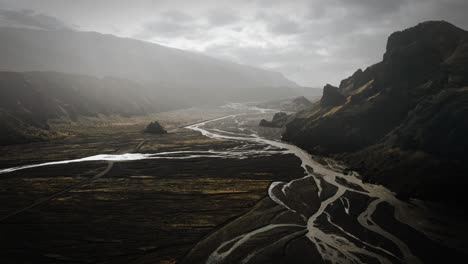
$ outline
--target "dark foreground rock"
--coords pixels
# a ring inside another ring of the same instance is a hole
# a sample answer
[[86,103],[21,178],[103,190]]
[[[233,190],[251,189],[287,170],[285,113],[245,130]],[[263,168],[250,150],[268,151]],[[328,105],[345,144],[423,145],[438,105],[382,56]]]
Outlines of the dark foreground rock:
[[329,84],[327,84],[323,89],[323,95],[319,104],[323,107],[335,106],[343,104],[346,101],[346,97],[341,94],[337,87],[335,87]]
[[338,88],[326,85],[320,106],[316,105],[309,110],[297,114],[293,120],[287,124],[283,139],[296,144],[311,152],[340,157],[362,174],[367,181],[382,183],[406,197],[420,197],[438,201],[445,200],[466,200],[463,185],[467,183],[468,157],[465,152],[468,147],[468,82],[468,32],[446,22],[433,21],[422,23],[410,29],[394,33],[389,37],[383,61],[369,67],[365,71],[359,70],[342,82]]

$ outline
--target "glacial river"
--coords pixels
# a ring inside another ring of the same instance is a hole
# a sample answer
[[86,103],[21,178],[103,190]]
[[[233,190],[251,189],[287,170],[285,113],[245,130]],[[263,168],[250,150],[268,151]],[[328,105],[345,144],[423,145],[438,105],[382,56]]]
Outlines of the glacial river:
[[[460,225],[432,214],[425,204],[419,201],[405,202],[396,198],[394,194],[382,186],[363,183],[356,173],[342,174],[343,168],[330,160],[326,165],[317,161],[305,151],[291,144],[261,137],[254,129],[245,125],[252,116],[267,113],[271,110],[252,108],[247,113],[231,115],[191,125],[185,128],[199,132],[209,138],[240,141],[243,146],[223,151],[184,151],[164,152],[151,154],[131,153],[116,155],[103,154],[79,159],[51,162],[4,169],[0,170],[0,174],[39,167],[79,162],[98,161],[125,161],[142,160],[208,158],[227,158],[242,159],[260,155],[268,155],[281,153],[294,155],[301,160],[301,165],[304,170],[304,177],[290,182],[275,182],[270,185],[268,194],[273,201],[303,218],[305,224],[290,223],[270,224],[243,234],[221,244],[209,255],[208,263],[228,263],[230,254],[240,249],[255,237],[279,228],[292,227],[292,235],[303,233],[312,243],[325,261],[332,263],[362,263],[366,259],[372,259],[380,263],[422,263],[407,243],[400,238],[395,230],[386,230],[374,221],[374,215],[379,205],[384,204],[392,207],[394,214],[388,216],[403,224],[407,225],[434,241],[443,242],[452,247],[457,247],[456,231]],[[329,209],[334,206],[350,217],[347,221],[351,221],[360,228],[376,234],[382,239],[386,240],[385,244],[392,244],[390,249],[369,242],[360,236],[362,232],[356,233],[344,226],[340,226]],[[308,200],[298,200],[298,196],[290,197],[294,193],[294,188],[312,179],[316,184],[320,205],[312,215],[300,208],[307,208]],[[367,197],[365,209],[353,218],[350,213],[357,205],[350,194]],[[264,249],[256,248],[241,260],[246,264]],[[231,131],[224,130],[226,121],[232,126]],[[250,148],[251,144],[264,146],[261,148]],[[296,206],[301,203],[306,206]],[[323,220],[327,221],[325,226]]]
[[[307,216],[306,225],[302,226],[292,223],[271,224],[241,235],[222,244],[208,258],[208,263],[226,263],[230,254],[244,245],[251,239],[277,228],[283,228],[289,226],[295,230],[291,235],[302,233],[299,229],[304,228],[305,234],[316,247],[323,260],[333,263],[363,263],[363,256],[376,260],[380,263],[423,263],[411,250],[410,246],[398,237],[397,230],[386,230],[378,225],[372,218],[378,206],[385,203],[394,208],[394,214],[386,217],[393,217],[396,221],[409,226],[423,234],[429,239],[455,246],[459,240],[455,234],[463,228],[460,223],[456,223],[434,214],[420,201],[405,202],[396,198],[395,194],[382,186],[363,183],[356,173],[343,174],[342,169],[337,163],[329,162],[326,166],[314,160],[310,154],[296,146],[284,142],[262,138],[254,131],[246,127],[238,127],[246,123],[244,114],[240,114],[217,119],[192,125],[187,128],[197,131],[210,138],[241,141],[247,145],[251,143],[262,144],[296,156],[301,160],[301,165],[304,170],[305,177],[289,182],[275,182],[270,185],[268,193],[272,200],[289,210],[303,217]],[[352,200],[346,197],[344,193],[353,193],[368,197],[368,203],[365,210],[360,213],[357,218],[350,217],[352,221],[369,231],[375,233],[398,249],[393,252],[378,245],[373,245],[352,232],[334,222],[333,215],[326,210],[332,205],[340,204],[344,213],[350,215],[350,208],[354,205]],[[310,216],[305,212],[300,211],[302,207],[293,205],[302,204],[307,205],[307,200],[297,200],[294,189],[311,179],[315,181],[320,199],[320,206],[316,212]],[[228,120],[237,125],[239,132],[225,131],[216,128],[216,123]],[[328,224],[341,232],[328,232],[317,219],[324,218]],[[241,261],[247,264],[257,253],[261,252],[262,248],[257,248]],[[325,189],[335,189],[331,195],[326,196],[321,193]],[[207,128],[208,123],[212,128]]]

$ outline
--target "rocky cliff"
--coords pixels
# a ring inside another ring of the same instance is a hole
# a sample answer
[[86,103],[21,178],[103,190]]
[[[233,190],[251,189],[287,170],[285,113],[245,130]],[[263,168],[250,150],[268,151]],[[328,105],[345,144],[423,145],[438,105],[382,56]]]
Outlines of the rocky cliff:
[[468,32],[441,20],[422,23],[400,32],[393,33],[388,39],[386,50],[382,61],[364,70],[358,70],[351,76],[340,83],[339,87],[326,86],[320,104],[300,113],[287,126],[282,139],[296,144],[310,152],[338,157],[360,172],[366,180],[384,184],[404,196],[417,197],[440,200],[461,198],[463,187],[459,184],[464,182],[468,158],[464,151],[468,148],[468,69]]

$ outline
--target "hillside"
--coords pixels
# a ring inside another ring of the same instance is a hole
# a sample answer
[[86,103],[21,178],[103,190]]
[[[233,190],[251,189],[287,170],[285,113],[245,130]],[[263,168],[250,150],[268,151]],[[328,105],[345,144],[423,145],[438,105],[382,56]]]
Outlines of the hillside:
[[301,95],[301,91],[295,91],[298,85],[287,79],[279,73],[219,60],[199,54],[189,52],[128,38],[124,38],[92,32],[83,32],[71,30],[39,30],[20,28],[0,28],[2,39],[0,43],[0,70],[17,71],[53,71],[94,76],[98,77],[109,76],[131,80],[152,88],[155,95],[165,94],[169,98],[180,101],[183,94],[187,104],[195,104],[242,100],[260,99],[266,96],[270,98],[278,98]]
[[56,119],[77,120],[80,116],[117,115],[127,116],[144,114],[178,107],[176,105],[168,105],[164,103],[164,98],[152,97],[147,95],[146,88],[133,82],[112,78],[100,78],[51,72],[27,72],[23,73],[11,72],[0,72],[0,145],[11,144],[47,139],[56,136],[54,132],[49,131],[48,119]]
[[404,197],[418,197],[440,201],[463,198],[463,184],[466,178],[463,172],[468,168],[468,156],[464,153],[468,146],[468,56],[468,32],[446,22],[433,21],[423,23],[400,32],[393,33],[388,39],[386,50],[382,61],[364,70],[358,70],[350,77],[342,81],[338,87],[327,85],[320,103],[316,103],[311,109],[300,113],[287,126],[283,139],[292,142],[313,153],[329,155],[343,159],[353,168],[359,171],[367,181],[384,184]]

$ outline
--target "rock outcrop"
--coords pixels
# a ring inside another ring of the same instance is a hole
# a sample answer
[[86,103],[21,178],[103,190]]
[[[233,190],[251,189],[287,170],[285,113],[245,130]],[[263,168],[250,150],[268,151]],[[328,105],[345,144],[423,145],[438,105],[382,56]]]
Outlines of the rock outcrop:
[[277,109],[282,111],[293,112],[298,112],[311,108],[313,105],[313,103],[303,96],[298,96],[300,97],[289,98],[287,99],[271,101],[262,103],[257,105],[258,107],[272,109]]
[[309,108],[312,107],[313,103],[303,96],[301,96],[294,98],[292,101],[293,109],[294,107],[295,111],[301,111]]
[[160,123],[156,121],[149,123],[148,125],[144,131],[145,133],[156,134],[166,134],[167,132],[162,125],[158,124]]
[[343,104],[346,100],[345,96],[342,95],[338,89],[338,88],[333,86],[329,84],[327,84],[323,89],[323,95],[320,101],[320,105],[323,107],[335,106]]
[[273,116],[272,121],[268,121],[264,119],[261,120],[259,124],[259,126],[266,127],[270,127],[279,128],[284,126],[287,122],[288,118],[288,114],[287,114],[283,112],[278,112]]
[[468,126],[466,120],[468,120],[468,32],[442,21],[432,21],[423,23],[403,31],[394,33],[389,37],[386,51],[382,61],[364,70],[358,70],[351,76],[341,82],[338,88],[328,85],[324,89],[324,95],[319,106],[297,114],[293,120],[287,124],[283,139],[296,144],[311,152],[342,158],[361,173],[365,179],[371,182],[382,183],[404,196],[418,197],[436,200],[450,200],[463,198],[463,186],[468,168],[468,157],[463,151],[468,148]]

